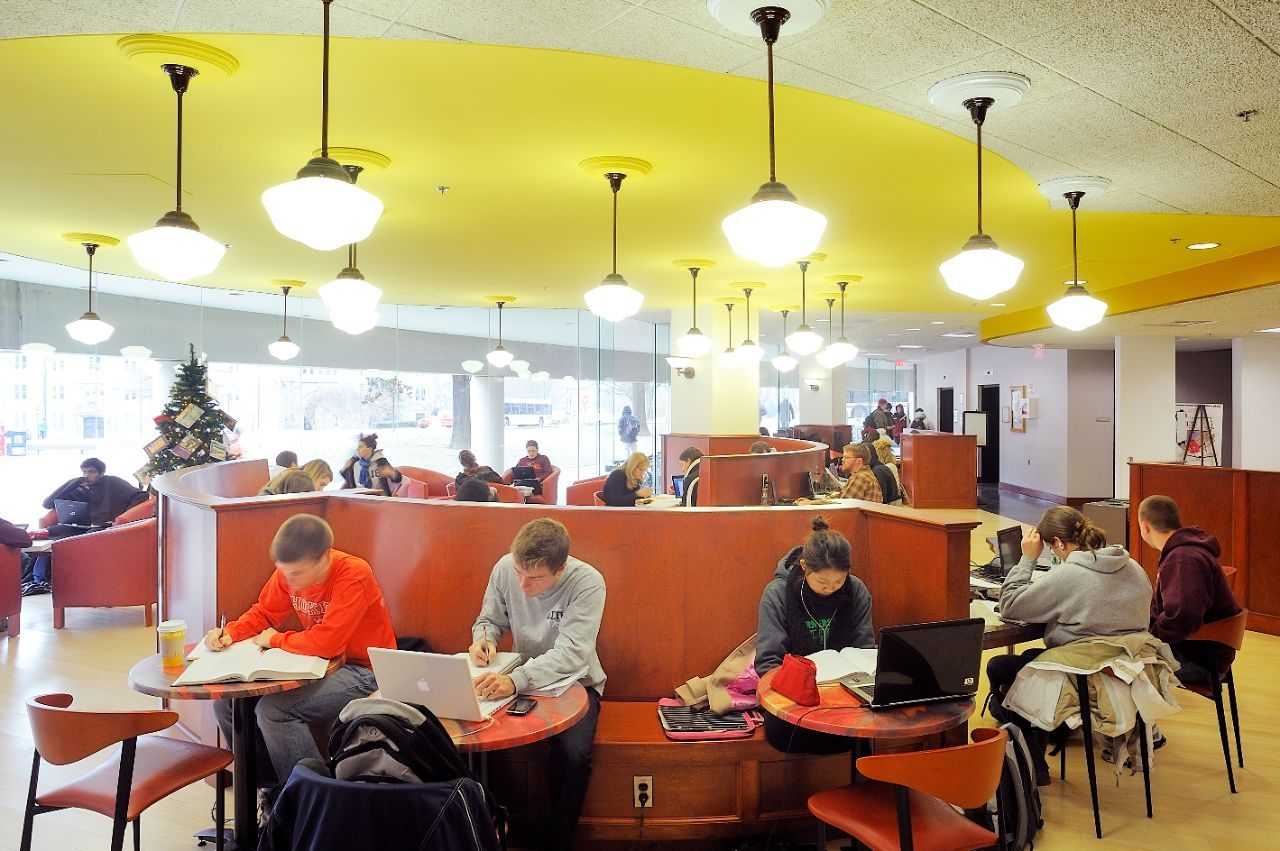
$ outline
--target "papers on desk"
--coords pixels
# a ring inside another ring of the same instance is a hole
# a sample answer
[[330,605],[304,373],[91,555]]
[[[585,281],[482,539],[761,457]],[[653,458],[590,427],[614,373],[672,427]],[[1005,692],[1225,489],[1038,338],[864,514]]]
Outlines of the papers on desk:
[[969,582],[970,586],[985,589],[1000,589],[1001,583],[992,581],[984,578],[973,572],[969,574]]
[[248,639],[235,643],[225,650],[215,653],[207,649],[202,642],[187,656],[191,663],[173,682],[174,686],[230,682],[247,682],[265,680],[319,679],[325,675],[329,661],[321,657],[300,655],[276,648],[264,650]]
[[1004,618],[994,610],[998,604],[994,601],[980,600],[970,601],[970,617],[980,617],[989,624],[998,626],[1007,625],[1024,625],[1025,622]]
[[538,688],[529,690],[524,693],[531,696],[548,697],[560,697],[585,675],[587,671],[583,671],[573,674],[562,679]]
[[873,648],[860,648],[846,647],[839,651],[827,649],[811,654],[807,658],[815,662],[817,667],[816,678],[818,683],[834,682],[851,674],[873,675],[876,669],[877,650]]
[[503,651],[494,653],[488,666],[482,667],[476,665],[471,660],[467,652],[453,654],[467,659],[469,675],[473,680],[490,673],[508,674],[522,663],[523,658],[519,653]]

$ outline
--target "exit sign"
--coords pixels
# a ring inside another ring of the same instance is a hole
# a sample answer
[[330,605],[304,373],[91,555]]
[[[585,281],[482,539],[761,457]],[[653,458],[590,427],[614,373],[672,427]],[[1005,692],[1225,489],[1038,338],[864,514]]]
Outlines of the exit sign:
[[894,363],[895,367],[904,367],[906,362],[902,359],[896,359]]

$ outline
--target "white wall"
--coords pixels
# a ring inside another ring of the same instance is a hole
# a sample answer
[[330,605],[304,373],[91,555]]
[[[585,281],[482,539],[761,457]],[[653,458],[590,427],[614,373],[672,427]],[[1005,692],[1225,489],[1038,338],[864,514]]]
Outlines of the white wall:
[[[718,363],[718,354],[728,346],[728,318],[723,308],[699,307],[699,328],[713,339],[711,352],[694,363],[695,376],[690,380],[671,373],[671,432],[676,433],[713,434],[755,434],[759,428],[760,366],[725,368]],[[672,337],[678,339],[690,326],[691,310],[672,310]],[[746,328],[742,309],[734,309],[734,347],[742,341]],[[753,316],[752,328],[757,327]]]
[[1111,497],[1114,492],[1114,421],[1115,401],[1114,356],[1111,351],[1080,351],[1067,352],[1068,387],[1067,456],[1069,460],[1066,497],[1092,498]]
[[1233,399],[1234,465],[1242,468],[1264,470],[1280,470],[1280,440],[1276,439],[1277,426],[1280,422],[1280,340],[1262,337],[1234,339],[1232,343],[1232,361]]
[[1122,337],[1116,337],[1114,354],[1115,372],[1115,496],[1125,498],[1129,495],[1129,460],[1144,461],[1175,461],[1176,441],[1171,440],[1176,384],[1175,338],[1171,337]]
[[[967,388],[968,378],[969,349],[939,354],[923,358],[916,367],[917,397],[916,406],[923,408],[930,422],[937,428],[940,413],[937,409],[939,388],[952,387],[955,391],[955,405],[957,410],[965,409],[960,403],[960,396],[964,394],[966,405],[969,401]],[[955,421],[955,432],[962,432],[962,418],[957,414]]]

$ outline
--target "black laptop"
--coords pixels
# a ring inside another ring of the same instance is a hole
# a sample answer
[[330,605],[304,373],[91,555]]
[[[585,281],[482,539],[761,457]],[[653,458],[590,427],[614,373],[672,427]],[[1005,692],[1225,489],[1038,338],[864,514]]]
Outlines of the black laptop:
[[54,505],[58,524],[83,528],[88,528],[92,526],[89,516],[89,507],[87,502],[74,500],[54,499]]
[[672,487],[672,491],[675,496],[681,499],[684,499],[685,489],[685,475],[676,474],[671,477]]
[[980,676],[982,644],[985,622],[980,618],[965,619],[885,627],[880,632],[874,683],[855,675],[840,679],[841,685],[876,709],[970,697],[976,693]]
[[512,468],[512,476],[513,482],[537,480],[537,472],[533,467],[525,465],[526,466],[516,466]]

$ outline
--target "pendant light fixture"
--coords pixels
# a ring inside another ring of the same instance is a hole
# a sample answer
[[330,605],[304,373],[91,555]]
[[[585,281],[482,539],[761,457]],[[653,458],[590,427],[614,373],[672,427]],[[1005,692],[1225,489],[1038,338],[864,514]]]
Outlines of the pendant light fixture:
[[712,265],[711,261],[687,261],[691,263],[696,262],[701,265],[690,265],[686,267],[690,274],[692,281],[692,327],[675,343],[680,356],[687,358],[697,358],[706,354],[712,348],[712,340],[699,329],[697,323],[697,281],[698,275],[702,268]]
[[484,367],[484,362],[479,360],[469,359],[461,362],[462,369],[470,374],[475,374],[481,371]]
[[845,334],[845,321],[846,291],[849,284],[847,280],[836,281],[840,291],[841,313],[840,336],[835,342],[829,345],[827,351],[831,353],[830,358],[837,359],[836,363],[847,363],[853,360],[858,354],[858,348],[848,340]]
[[292,285],[285,285],[281,287],[283,294],[282,327],[282,335],[275,341],[269,344],[267,348],[271,355],[281,361],[287,361],[297,356],[301,348],[287,336],[287,301]]
[[976,300],[982,301],[1013,288],[1024,265],[1023,261],[1000,250],[994,240],[983,231],[983,211],[982,130],[987,113],[995,102],[994,97],[978,96],[965,99],[962,103],[976,126],[977,154],[977,231],[965,244],[957,255],[943,262],[939,268],[949,289]]
[[183,102],[191,80],[199,73],[194,67],[178,64],[163,64],[161,69],[166,74],[177,97],[176,195],[175,208],[161,217],[153,228],[130,236],[128,243],[138,265],[168,281],[180,282],[212,273],[225,253],[225,246],[202,233],[192,217],[182,210],[183,122]]
[[[358,335],[375,327],[380,317],[378,311],[382,290],[366,280],[357,265],[358,244],[354,242],[348,245],[348,264],[334,280],[321,287],[318,292],[329,313],[331,322],[339,329],[353,335]],[[354,185],[363,169],[357,165],[343,165],[341,167]]]
[[728,338],[729,344],[726,349],[719,354],[718,359],[720,366],[727,368],[735,368],[739,363],[738,354],[732,343],[733,339],[733,334],[732,311],[734,306],[734,302],[730,301],[724,303],[728,313]]
[[80,318],[67,324],[66,329],[72,339],[85,345],[93,346],[105,342],[114,333],[114,326],[100,319],[93,309],[93,258],[100,244],[86,241],[83,245],[88,256],[88,309]]
[[297,174],[296,179],[269,189],[263,193],[262,200],[274,227],[285,236],[303,243],[314,249],[326,251],[363,240],[369,236],[383,211],[383,203],[371,194],[355,186],[350,176],[337,161],[329,157],[328,131],[329,93],[330,9],[332,0],[320,0],[323,6],[321,143],[320,156],[312,158]]
[[1106,303],[1090,295],[1084,286],[1085,282],[1079,278],[1078,263],[1078,246],[1077,213],[1080,201],[1086,192],[1076,190],[1063,193],[1071,210],[1072,230],[1073,279],[1064,283],[1068,286],[1066,294],[1060,299],[1047,307],[1047,311],[1054,324],[1072,331],[1079,331],[1099,323],[1105,315],[1108,307]]
[[802,356],[812,354],[820,348],[823,342],[821,336],[812,330],[807,323],[807,270],[810,264],[809,260],[799,260],[798,264],[802,273],[801,323],[797,330],[785,338],[787,344],[793,352]]
[[827,224],[825,216],[800,205],[789,188],[776,179],[776,165],[773,46],[778,39],[782,25],[790,18],[789,10],[776,6],[767,6],[751,11],[751,18],[758,26],[766,46],[769,129],[769,180],[758,189],[748,206],[723,219],[722,228],[734,252],[744,258],[772,267],[779,267],[808,254],[816,249]]
[[828,369],[832,369],[844,363],[838,351],[834,350],[834,343],[831,339],[834,335],[833,308],[836,299],[833,295],[825,299],[828,307],[828,346],[816,355],[816,359],[821,366]]
[[751,339],[751,310],[750,306],[753,289],[763,286],[762,284],[754,284],[750,287],[744,287],[743,291],[746,299],[746,336],[738,348],[737,355],[740,362],[744,364],[759,364],[764,357],[764,350]]
[[514,359],[514,355],[503,347],[503,308],[505,304],[515,302],[515,296],[489,296],[488,300],[497,304],[498,314],[498,345],[485,356],[487,360],[493,367],[504,368],[510,365]]
[[625,173],[611,171],[604,174],[612,192],[613,223],[612,238],[612,272],[605,277],[600,285],[585,294],[585,300],[592,313],[610,322],[617,322],[635,315],[640,309],[644,299],[644,295],[629,286],[624,277],[617,273],[617,215],[618,203],[617,196],[623,181],[626,177]]
[[790,355],[786,347],[785,341],[787,334],[786,330],[787,320],[790,310],[782,308],[781,313],[783,322],[782,337],[784,341],[779,354],[772,359],[772,364],[777,371],[782,373],[786,373],[796,368],[798,364],[795,358]]

